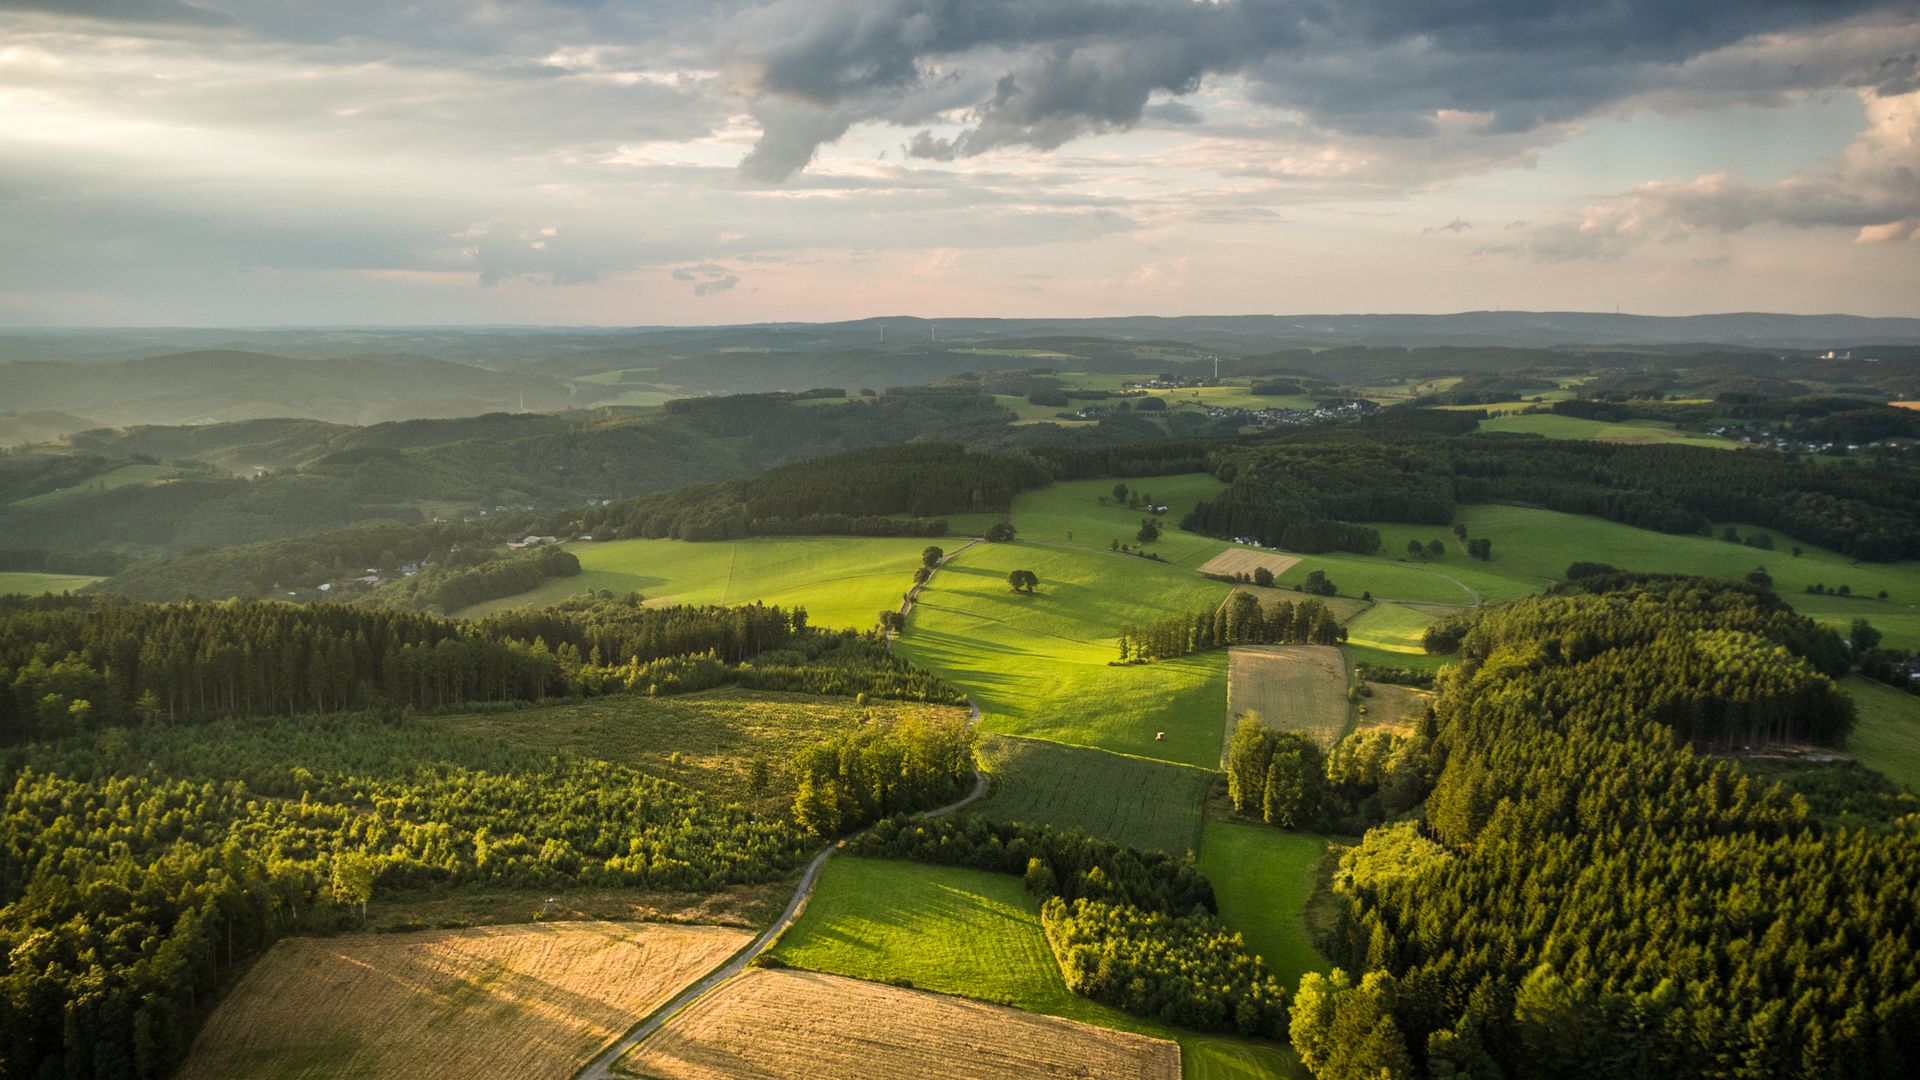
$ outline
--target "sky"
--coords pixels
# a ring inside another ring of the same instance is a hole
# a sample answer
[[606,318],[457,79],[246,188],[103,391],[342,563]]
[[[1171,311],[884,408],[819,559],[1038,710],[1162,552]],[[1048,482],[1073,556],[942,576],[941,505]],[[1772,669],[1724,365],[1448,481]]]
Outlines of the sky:
[[1673,314],[1754,310],[1920,316],[1920,5],[1876,0],[645,0],[0,0],[0,325],[714,324],[915,314],[932,317],[1577,310]]

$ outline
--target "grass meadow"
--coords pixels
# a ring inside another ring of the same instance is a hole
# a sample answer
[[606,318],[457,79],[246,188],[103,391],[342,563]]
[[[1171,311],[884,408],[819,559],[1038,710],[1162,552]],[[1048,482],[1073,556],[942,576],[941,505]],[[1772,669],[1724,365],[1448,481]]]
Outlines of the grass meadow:
[[1670,424],[1655,420],[1635,420],[1611,422],[1548,414],[1498,416],[1480,423],[1481,432],[1535,434],[1550,438],[1638,444],[1669,443],[1737,450],[1742,444],[1713,436],[1683,431]]
[[1856,675],[1843,679],[1843,685],[1858,705],[1859,719],[1848,741],[1848,748],[1861,763],[1882,773],[1894,782],[1920,794],[1920,697]]
[[[976,545],[950,562],[924,591],[895,650],[906,659],[938,673],[966,691],[983,712],[983,729],[1213,768],[1219,761],[1225,706],[1225,655],[1217,651],[1149,665],[1114,667],[1120,626],[1219,604],[1230,589],[1179,568],[1103,551],[1049,547],[1023,542]],[[1036,595],[1016,594],[1005,583],[1013,569],[1031,569],[1041,581]]]
[[1213,773],[1194,767],[1125,756],[1101,750],[989,733],[981,735],[979,754],[983,769],[993,781],[993,794],[977,808],[987,819],[1084,829],[1087,833],[1133,847],[1185,851],[1197,849],[1200,840],[1201,808],[1213,780]]
[[731,541],[694,543],[672,540],[629,540],[567,545],[583,564],[579,577],[550,579],[534,590],[463,609],[456,614],[467,618],[513,608],[545,606],[578,594],[606,589],[616,594],[635,592],[662,603],[731,604],[760,603],[805,607],[815,625],[862,629],[873,627],[881,610],[897,608],[928,543],[951,548],[962,542],[946,538],[770,537]]
[[[727,687],[695,694],[650,698],[637,695],[616,695],[557,706],[426,718],[422,722],[475,738],[557,752],[573,752],[636,767],[717,797],[765,812],[784,812],[794,795],[794,780],[786,765],[800,748],[869,723],[889,724],[910,717],[941,723],[964,723],[967,709],[887,700],[859,707],[852,698],[755,691]],[[756,788],[752,774],[755,761],[767,764],[766,785]]]
[[17,594],[36,595],[76,591],[104,579],[99,577],[80,575],[54,574],[31,572],[0,572],[0,596]]
[[1264,826],[1209,820],[1199,855],[1199,867],[1213,884],[1223,923],[1242,934],[1251,950],[1261,957],[1290,990],[1307,971],[1330,971],[1330,965],[1312,945],[1304,919],[1315,867],[1328,846],[1324,838],[1310,833],[1288,832]]
[[807,908],[770,953],[789,966],[883,982],[894,982],[1180,1042],[1187,1077],[1287,1077],[1304,1075],[1288,1050],[1275,1044],[1181,1032],[1071,994],[1041,930],[1037,903],[1017,877],[959,868],[838,856],[826,865]]

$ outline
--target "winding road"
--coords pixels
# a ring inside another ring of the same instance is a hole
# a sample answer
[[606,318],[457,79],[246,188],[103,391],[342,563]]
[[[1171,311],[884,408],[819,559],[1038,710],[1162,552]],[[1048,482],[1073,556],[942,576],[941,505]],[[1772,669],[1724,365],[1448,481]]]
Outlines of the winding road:
[[[732,958],[685,989],[665,1004],[648,1015],[575,1074],[575,1080],[617,1080],[614,1065],[633,1048],[655,1033],[667,1022],[696,1001],[741,973],[781,936],[805,908],[825,864],[846,841],[840,840],[827,847],[813,858],[801,876],[794,894],[778,919]],[[975,763],[975,786],[966,796],[952,803],[914,815],[921,819],[938,817],[953,813],[982,798],[988,791],[989,781]],[[971,706],[968,724],[973,727],[981,720],[978,706]]]

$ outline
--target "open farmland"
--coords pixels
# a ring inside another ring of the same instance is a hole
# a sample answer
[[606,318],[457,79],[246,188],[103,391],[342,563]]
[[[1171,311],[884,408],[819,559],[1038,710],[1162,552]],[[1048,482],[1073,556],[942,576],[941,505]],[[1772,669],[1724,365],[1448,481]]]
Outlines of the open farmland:
[[1847,747],[1862,764],[1881,772],[1894,782],[1920,794],[1920,697],[1856,675],[1847,677],[1843,684],[1859,709],[1858,720],[1848,739]]
[[1233,576],[1244,574],[1251,575],[1258,569],[1263,567],[1278,577],[1300,561],[1300,557],[1240,547],[1234,547],[1220,553],[1198,567],[1200,573]]
[[1308,645],[1234,647],[1231,651],[1228,704],[1233,716],[1255,711],[1266,726],[1303,732],[1325,748],[1338,739],[1348,725],[1349,706],[1346,697],[1348,682],[1346,659],[1337,647]]
[[1422,643],[1424,632],[1436,619],[1432,614],[1406,605],[1380,602],[1346,623],[1349,643],[1391,653],[1423,654],[1425,650]]
[[1310,942],[1304,915],[1312,888],[1314,871],[1328,845],[1324,837],[1255,825],[1210,820],[1206,825],[1199,857],[1200,869],[1213,884],[1223,923],[1242,934],[1252,952],[1259,954],[1290,991],[1307,971],[1327,972],[1331,966]]
[[773,957],[792,966],[880,982],[890,982],[1013,1006],[1032,1012],[1180,1042],[1185,1076],[1303,1076],[1284,1047],[1269,1042],[1225,1036],[1204,1036],[1128,1014],[1069,992],[1041,928],[1037,903],[1017,877],[959,868],[839,856],[826,864],[809,905],[772,952]]
[[[1228,547],[1223,541],[1178,529],[1178,522],[1195,504],[1218,494],[1225,486],[1210,474],[1197,473],[1137,478],[1126,483],[1131,493],[1137,492],[1170,509],[1156,519],[1162,531],[1159,539],[1142,545],[1137,537],[1142,518],[1155,517],[1145,509],[1130,509],[1113,499],[1114,479],[1065,481],[1016,496],[1009,517],[1023,540],[1051,546],[1067,546],[1109,553],[1114,541],[1143,548],[1178,566],[1194,567]],[[997,514],[972,514],[948,518],[954,531],[975,534],[1002,516]]]
[[[1102,551],[1065,549],[1020,542],[976,545],[949,562],[924,591],[896,648],[899,655],[963,688],[983,712],[982,730],[1041,738],[1211,768],[1219,762],[1225,694],[1225,657],[1216,651],[1148,665],[1116,666],[1118,629],[1169,614],[1215,607],[1228,595],[1228,587],[1171,566]],[[1013,594],[1005,580],[1013,569],[1033,570],[1041,582],[1035,595]]]
[[1127,846],[1183,851],[1193,849],[1198,842],[1202,805],[1214,776],[1207,770],[1039,740],[986,733],[978,743],[982,768],[993,781],[993,795],[977,808],[987,819],[1077,828]]
[[1725,449],[1738,449],[1742,445],[1730,440],[1680,430],[1671,424],[1656,420],[1632,420],[1612,422],[1551,414],[1500,415],[1480,422],[1479,431],[1486,432],[1534,434],[1550,438],[1643,444],[1669,443]]
[[0,572],[0,596],[17,594],[36,595],[76,591],[104,579],[92,576],[25,572]]
[[875,625],[878,611],[897,607],[920,562],[920,553],[930,542],[954,548],[952,539],[827,537],[767,537],[740,540],[693,543],[673,540],[630,540],[567,545],[582,563],[580,576],[549,579],[534,590],[463,609],[459,614],[467,618],[512,608],[545,606],[586,592],[639,593],[657,603],[737,605],[756,602],[806,608],[815,625],[864,629]]
[[734,1078],[929,1078],[933,1080],[996,1080],[1001,1077],[1101,1077],[1176,1080],[1182,1075],[1176,1043],[942,995],[810,972],[752,970],[698,1001],[620,1061],[619,1071],[664,1080],[730,1080]]
[[[435,717],[426,722],[454,733],[541,750],[571,752],[633,766],[728,801],[749,805],[762,812],[784,811],[791,802],[795,783],[787,764],[800,748],[868,724],[890,724],[906,720],[943,724],[963,724],[968,714],[964,708],[882,700],[863,707],[850,698],[756,691],[727,687],[689,695],[651,698],[635,695],[608,696],[551,707]],[[765,764],[765,784],[755,784],[755,762]]]
[[1384,683],[1370,683],[1371,695],[1362,700],[1361,707],[1367,711],[1356,718],[1355,728],[1381,728],[1404,734],[1411,733],[1423,717],[1433,697],[1431,693],[1407,687]]
[[262,959],[210,1018],[180,1075],[184,1080],[245,1078],[437,1076],[530,1080],[567,1078],[607,1042],[751,940],[749,931],[709,927],[570,922],[463,930],[281,941]]

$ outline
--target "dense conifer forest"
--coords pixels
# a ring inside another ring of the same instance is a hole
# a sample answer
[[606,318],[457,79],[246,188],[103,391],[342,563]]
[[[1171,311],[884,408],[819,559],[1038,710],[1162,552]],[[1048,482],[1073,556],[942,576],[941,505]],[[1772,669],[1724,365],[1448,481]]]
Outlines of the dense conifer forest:
[[1593,578],[1488,612],[1461,641],[1461,664],[1443,677],[1436,707],[1438,769],[1424,825],[1376,831],[1342,861],[1336,888],[1345,906],[1331,955],[1351,976],[1307,977],[1293,1005],[1292,1039],[1316,1075],[1699,1076],[1899,1076],[1920,1060],[1920,850],[1910,818],[1828,829],[1803,800],[1689,744],[1723,747],[1765,737],[1837,742],[1845,737],[1853,709],[1820,668],[1830,655],[1827,636],[1754,587],[1683,579]]

